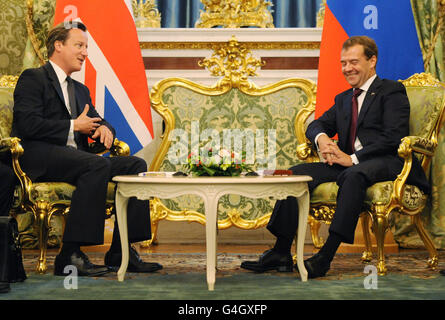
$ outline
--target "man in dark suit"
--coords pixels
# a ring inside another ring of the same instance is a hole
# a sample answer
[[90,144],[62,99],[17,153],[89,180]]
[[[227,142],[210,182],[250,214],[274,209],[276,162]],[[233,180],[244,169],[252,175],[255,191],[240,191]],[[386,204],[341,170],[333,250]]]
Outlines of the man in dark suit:
[[16,180],[15,175],[12,169],[8,166],[0,161],[0,216],[8,216],[12,205],[14,189]]
[[[58,181],[72,183],[75,187],[63,237],[63,245],[55,261],[55,275],[64,275],[64,268],[68,265],[77,266],[79,276],[96,276],[106,273],[109,269],[119,267],[121,260],[121,246],[116,222],[111,246],[105,257],[105,266],[92,264],[86,255],[81,251],[80,246],[103,244],[104,237],[104,217],[108,182],[116,175],[135,174],[148,170],[145,161],[136,157],[102,157],[88,151],[88,137],[103,145],[104,149],[109,149],[114,141],[115,133],[113,127],[96,113],[91,100],[88,88],[70,77],[72,73],[80,70],[88,54],[87,50],[88,42],[85,25],[77,22],[65,22],[51,30],[48,36],[47,43],[49,62],[40,68],[24,70],[19,79],[14,94],[14,108],[13,135],[20,137],[25,151],[20,160],[22,167],[33,181]],[[151,239],[149,208],[149,201],[142,201],[132,198],[128,206],[128,222],[130,243]],[[129,272],[152,272],[162,268],[160,264],[143,262],[135,250],[130,246]]]
[[[410,107],[405,88],[401,83],[379,78],[376,74],[376,67],[378,52],[377,46],[371,38],[362,36],[348,38],[343,45],[340,62],[344,76],[352,88],[335,96],[335,104],[318,119],[312,122],[307,128],[306,135],[313,145],[317,147],[324,159],[322,163],[306,163],[290,168],[295,175],[310,175],[313,179],[308,185],[310,191],[322,183],[335,181],[339,187],[337,198],[337,208],[330,226],[328,239],[318,253],[304,262],[310,278],[320,277],[325,275],[341,242],[353,243],[355,230],[368,187],[379,181],[394,180],[403,167],[403,161],[396,153],[402,138],[409,135],[409,121]],[[295,198],[291,197],[277,202],[267,227],[277,238],[274,248],[263,253],[258,261],[244,261],[240,266],[246,269],[261,272],[269,270],[292,271],[293,267],[290,253],[291,245],[297,229],[298,217],[298,206]],[[414,158],[413,165],[408,179],[409,183],[417,185],[427,194],[431,190],[419,162]],[[338,144],[330,139],[338,134]]]
[[[0,158],[0,216],[8,216],[12,205],[14,188],[16,179],[13,171],[10,167],[3,163]],[[0,293],[6,293],[10,291],[10,286],[7,277],[7,272],[3,269],[7,267],[0,262]],[[5,245],[6,246],[3,242],[1,245]]]

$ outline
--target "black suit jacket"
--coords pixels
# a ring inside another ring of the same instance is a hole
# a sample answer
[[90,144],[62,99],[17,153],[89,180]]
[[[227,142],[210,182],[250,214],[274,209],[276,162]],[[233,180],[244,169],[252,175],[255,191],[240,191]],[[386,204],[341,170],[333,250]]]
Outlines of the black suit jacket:
[[[384,79],[377,77],[370,86],[363,103],[357,122],[357,135],[363,147],[361,150],[355,152],[359,162],[366,161],[381,156],[392,156],[399,161],[403,161],[399,157],[397,151],[402,138],[409,135],[409,125],[410,107],[405,87],[400,82]],[[315,138],[319,133],[323,132],[332,137],[338,134],[338,147],[345,152],[349,135],[349,130],[351,118],[351,105],[353,88],[335,96],[335,104],[320,117],[309,125],[306,132],[306,136],[315,146]],[[413,165],[408,182],[417,185],[425,192],[430,193],[430,188],[419,162],[413,156]]]
[[[19,78],[14,93],[14,105],[12,135],[20,138],[26,151],[21,158],[21,163],[24,169],[32,179],[38,178],[46,169],[47,162],[45,158],[48,148],[52,145],[66,146],[69,131],[71,116],[68,111],[56,73],[50,63],[38,68],[25,70]],[[88,117],[100,117],[93,106],[88,88],[81,83],[74,80],[75,93],[77,105],[77,114],[82,113],[87,103],[90,107],[88,113]],[[76,140],[79,150],[88,151],[88,136],[84,134],[79,134]],[[103,119],[100,123],[107,126],[115,136],[115,129]]]

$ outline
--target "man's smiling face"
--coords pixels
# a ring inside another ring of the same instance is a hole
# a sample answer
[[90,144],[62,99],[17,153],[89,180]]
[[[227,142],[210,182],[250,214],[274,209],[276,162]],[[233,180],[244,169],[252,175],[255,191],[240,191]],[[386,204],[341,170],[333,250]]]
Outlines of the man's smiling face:
[[364,47],[361,45],[355,45],[345,49],[343,49],[341,53],[341,58],[342,72],[345,77],[346,81],[354,88],[358,88],[362,86],[366,81],[376,73],[375,71],[377,59],[375,55],[368,59],[364,53]]

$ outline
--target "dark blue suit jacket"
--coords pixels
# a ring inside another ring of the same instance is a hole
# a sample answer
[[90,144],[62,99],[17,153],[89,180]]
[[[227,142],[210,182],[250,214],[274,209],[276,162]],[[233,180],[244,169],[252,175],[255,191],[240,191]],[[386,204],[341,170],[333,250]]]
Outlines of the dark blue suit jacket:
[[[12,135],[19,137],[26,151],[20,159],[22,167],[33,180],[45,172],[47,161],[45,157],[49,148],[53,145],[66,146],[70,125],[71,116],[68,111],[56,73],[50,63],[46,63],[43,67],[24,70],[19,78],[14,93],[14,105]],[[77,108],[77,113],[81,115],[87,103],[90,107],[88,113],[88,117],[100,117],[93,106],[88,88],[80,82],[74,80]],[[88,136],[84,134],[79,134],[76,140],[79,150],[88,151]],[[115,136],[115,129],[103,119],[100,123],[107,126]]]

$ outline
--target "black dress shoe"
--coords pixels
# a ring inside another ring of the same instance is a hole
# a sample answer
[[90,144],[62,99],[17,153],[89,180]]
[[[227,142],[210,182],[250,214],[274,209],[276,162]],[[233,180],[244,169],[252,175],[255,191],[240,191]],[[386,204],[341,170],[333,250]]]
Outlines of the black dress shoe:
[[77,276],[100,276],[105,274],[109,272],[109,270],[106,266],[100,265],[96,265],[90,262],[88,257],[81,251],[77,251],[70,256],[57,255],[55,260],[54,269],[54,275],[62,276],[66,276],[71,272],[64,270],[66,266],[74,266],[77,270]]
[[0,282],[0,293],[8,293],[10,290],[10,286],[9,282]]
[[[140,257],[136,250],[130,245],[129,252],[129,261],[127,269],[128,272],[147,273],[154,272],[163,268],[159,263],[144,262]],[[105,263],[107,267],[116,272],[120,268],[122,256],[121,252],[114,252],[108,251],[105,256]]]
[[440,273],[441,275],[445,276],[445,269],[443,270],[441,270]]
[[290,254],[282,254],[278,253],[272,249],[271,249],[264,252],[260,257],[258,261],[243,261],[241,264],[241,268],[249,270],[260,273],[272,270],[276,270],[280,272],[292,272],[293,268],[293,262],[292,258]]
[[303,262],[308,273],[308,278],[313,278],[322,277],[326,275],[326,274],[330,268],[330,261],[326,257],[321,254],[318,253]]

